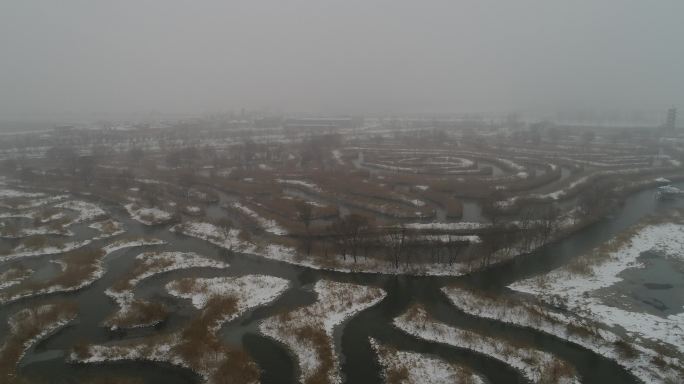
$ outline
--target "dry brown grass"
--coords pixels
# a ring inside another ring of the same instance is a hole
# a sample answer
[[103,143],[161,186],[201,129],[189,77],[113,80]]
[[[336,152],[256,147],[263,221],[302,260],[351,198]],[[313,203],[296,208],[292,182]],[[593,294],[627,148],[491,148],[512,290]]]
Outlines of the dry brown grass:
[[152,302],[137,299],[130,303],[130,308],[124,313],[119,313],[112,318],[106,321],[107,325],[115,325],[120,328],[128,328],[141,325],[155,324],[160,322],[167,318],[169,311],[167,307],[161,303]]
[[319,362],[317,369],[305,380],[305,384],[326,384],[330,382],[330,374],[334,366],[334,357],[329,338],[323,330],[310,326],[306,325],[305,326],[295,329],[294,332],[299,341],[310,343],[313,349],[315,349]]
[[540,384],[555,384],[561,382],[563,378],[570,378],[575,377],[576,373],[573,367],[569,364],[563,361],[555,359],[541,368],[542,375],[539,381]]
[[37,250],[48,247],[55,247],[60,249],[64,247],[64,241],[60,239],[52,238],[47,236],[41,235],[35,235],[24,238],[20,244],[24,248],[28,250]]
[[104,251],[85,248],[65,253],[61,260],[65,266],[61,273],[50,279],[43,281],[22,282],[6,289],[0,294],[0,301],[10,300],[14,297],[18,297],[29,296],[37,292],[55,288],[59,291],[71,290],[77,287],[94,275],[98,269],[98,263],[104,255]]
[[72,318],[77,315],[77,307],[75,303],[62,301],[35,308],[31,307],[17,313],[13,318],[15,326],[12,330],[6,337],[4,343],[0,349],[0,381],[8,383],[19,383],[26,380],[17,376],[16,367],[24,353],[26,349],[26,343],[37,336],[47,328],[60,321]]
[[[163,259],[156,259],[145,258],[141,259],[136,259],[134,266],[123,276],[116,282],[112,285],[112,289],[116,292],[121,292],[132,288],[132,282],[137,278],[152,269],[162,269],[173,264],[173,260]],[[146,253],[142,255],[150,255],[150,253]]]
[[598,265],[610,259],[611,255],[630,245],[631,239],[647,226],[667,222],[671,222],[676,219],[670,215],[667,217],[648,217],[644,219],[637,224],[617,234],[610,240],[602,244],[588,253],[577,257],[567,264],[567,268],[569,272],[589,276],[593,274],[593,266]]
[[174,351],[192,366],[201,366],[205,357],[212,354],[217,354],[225,350],[224,348],[213,332],[217,323],[237,310],[237,298],[228,296],[215,296],[210,298],[202,313],[197,318],[193,319],[181,333],[182,342],[174,347]]
[[[171,349],[168,355],[169,362],[183,360],[182,365],[196,372],[208,375],[209,383],[245,383],[258,382],[259,372],[256,366],[245,351],[226,346],[218,338],[216,333],[220,324],[237,311],[237,298],[229,296],[215,296],[210,299],[202,312],[196,317],[190,320],[186,326],[178,332],[162,334],[155,334],[141,341],[133,340],[125,342],[102,353],[109,358],[114,359],[123,354],[127,355],[129,348],[135,348],[141,350],[140,355],[144,358],[158,351],[159,345],[171,345]],[[82,343],[76,345],[72,351],[80,360],[89,357],[91,352],[88,345]]]
[[618,340],[613,342],[613,346],[623,359],[635,359],[638,355],[638,351],[629,343],[623,340]]
[[20,279],[26,277],[30,274],[30,270],[27,268],[19,264],[10,267],[9,269],[2,273],[0,273],[0,281],[5,282],[11,281],[16,279]]
[[246,383],[257,382],[259,378],[259,373],[249,356],[244,350],[226,349],[225,354],[225,358],[221,363],[215,373],[211,378],[212,382],[218,384],[223,384]]
[[181,278],[173,282],[173,286],[175,290],[182,294],[189,294],[192,292],[196,291],[197,287],[196,280],[195,278]]
[[387,370],[386,375],[386,384],[399,384],[406,383],[409,377],[409,371],[407,367],[399,367]]

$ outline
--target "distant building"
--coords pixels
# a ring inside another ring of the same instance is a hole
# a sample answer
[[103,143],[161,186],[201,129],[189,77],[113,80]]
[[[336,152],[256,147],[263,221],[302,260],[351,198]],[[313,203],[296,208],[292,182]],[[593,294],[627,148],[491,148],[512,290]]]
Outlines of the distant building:
[[676,126],[676,121],[677,109],[673,107],[667,110],[667,119],[665,124],[665,128],[669,130],[674,130]]

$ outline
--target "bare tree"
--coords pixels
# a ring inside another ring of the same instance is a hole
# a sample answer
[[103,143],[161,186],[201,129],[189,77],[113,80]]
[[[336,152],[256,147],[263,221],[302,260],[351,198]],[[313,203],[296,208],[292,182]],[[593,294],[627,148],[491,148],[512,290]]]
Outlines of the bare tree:
[[383,237],[383,242],[386,249],[393,263],[395,268],[398,268],[402,253],[404,253],[407,237],[407,231],[405,227],[401,226],[399,230],[389,230]]
[[357,258],[359,247],[361,246],[365,236],[368,236],[373,224],[369,218],[365,216],[354,214],[336,220],[330,227],[332,233],[336,235],[343,252],[343,256],[346,260],[346,251],[350,252],[355,262],[357,262]]
[[304,244],[306,251],[307,255],[309,255],[311,251],[311,239],[310,226],[313,215],[313,209],[312,205],[304,201],[298,201],[295,207],[297,211],[297,218],[301,221],[303,225],[305,230],[304,239]]

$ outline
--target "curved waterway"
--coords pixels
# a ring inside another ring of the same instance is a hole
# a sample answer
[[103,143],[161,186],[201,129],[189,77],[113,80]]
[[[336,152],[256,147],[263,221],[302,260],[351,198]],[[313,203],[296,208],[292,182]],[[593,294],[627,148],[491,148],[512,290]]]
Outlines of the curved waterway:
[[[87,378],[102,376],[137,377],[148,383],[182,384],[199,382],[198,378],[190,371],[164,364],[137,362],[121,362],[92,365],[66,363],[63,354],[78,342],[104,343],[124,339],[134,339],[181,328],[196,311],[189,303],[169,296],[163,288],[167,281],[185,276],[223,276],[253,274],[266,274],[288,279],[291,283],[289,290],[269,305],[258,308],[227,324],[219,332],[226,344],[243,346],[262,369],[262,383],[287,383],[296,381],[299,373],[293,356],[284,345],[260,335],[257,330],[259,321],[282,311],[308,305],[316,301],[310,287],[320,278],[382,287],[388,296],[377,305],[365,310],[345,323],[335,336],[343,374],[347,383],[381,383],[380,369],[368,342],[370,336],[399,349],[434,354],[446,360],[467,365],[493,383],[509,383],[526,382],[520,373],[499,361],[469,350],[422,340],[404,333],[391,326],[393,318],[401,314],[413,303],[421,303],[438,320],[456,327],[475,330],[494,337],[530,343],[571,363],[577,370],[583,383],[603,383],[607,382],[636,383],[636,379],[615,363],[577,345],[543,333],[465,314],[450,305],[440,288],[455,281],[481,290],[502,290],[513,281],[547,272],[599,244],[648,215],[684,206],[684,200],[656,201],[652,189],[633,194],[615,214],[536,252],[467,276],[457,277],[416,277],[373,274],[353,274],[314,270],[245,254],[234,254],[204,241],[169,232],[167,227],[146,227],[130,219],[120,207],[104,204],[113,217],[127,225],[128,235],[155,236],[168,244],[120,250],[107,257],[105,276],[79,292],[29,298],[0,307],[0,335],[7,331],[6,319],[18,310],[58,296],[75,300],[80,306],[79,316],[75,323],[43,341],[27,353],[21,364],[21,372],[33,378],[52,383],[78,383]],[[125,332],[112,332],[101,326],[102,321],[116,309],[115,304],[102,292],[122,276],[132,265],[135,255],[148,250],[173,250],[199,253],[229,262],[231,266],[226,270],[195,269],[172,272],[145,280],[136,288],[136,296],[164,302],[174,311],[169,319],[157,327]],[[93,242],[95,247],[114,239]]]

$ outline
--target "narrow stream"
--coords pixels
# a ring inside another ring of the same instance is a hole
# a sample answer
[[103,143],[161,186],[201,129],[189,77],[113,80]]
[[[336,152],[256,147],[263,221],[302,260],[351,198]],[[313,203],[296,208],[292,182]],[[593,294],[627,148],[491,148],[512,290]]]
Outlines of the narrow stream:
[[[40,343],[26,355],[21,365],[22,374],[52,383],[78,383],[95,375],[139,377],[147,383],[194,383],[199,379],[189,371],[165,364],[125,362],[90,365],[70,364],[65,361],[63,353],[80,341],[98,343],[142,337],[158,332],[167,332],[182,327],[195,311],[188,302],[172,298],[163,290],[166,282],[182,276],[223,276],[253,274],[268,274],[289,280],[292,286],[282,297],[227,324],[220,331],[221,338],[228,344],[244,346],[262,370],[262,383],[291,383],[298,375],[296,363],[291,353],[281,344],[257,333],[258,322],[281,311],[307,305],[316,300],[310,286],[322,278],[382,287],[388,295],[381,303],[362,312],[348,321],[336,336],[341,357],[341,367],[347,383],[380,383],[380,371],[368,341],[369,336],[400,349],[431,353],[450,361],[461,362],[484,376],[492,383],[516,383],[525,381],[517,371],[494,359],[465,349],[424,341],[404,333],[391,326],[392,320],[413,303],[420,302],[439,320],[457,327],[476,330],[492,336],[531,343],[570,362],[581,376],[583,383],[603,383],[607,382],[636,383],[636,379],[615,363],[579,346],[540,332],[466,315],[450,305],[439,289],[445,285],[457,281],[479,289],[500,290],[514,281],[546,272],[599,244],[648,215],[684,206],[684,200],[655,201],[654,190],[646,190],[631,196],[622,208],[612,216],[536,252],[468,276],[458,277],[415,277],[372,274],[353,274],[313,270],[245,254],[234,254],[203,241],[169,232],[167,227],[147,227],[132,220],[119,206],[104,205],[114,218],[124,223],[128,231],[127,235],[156,237],[166,241],[165,245],[126,249],[115,252],[106,259],[107,272],[100,280],[79,292],[31,298],[0,307],[0,333],[5,331],[8,316],[20,309],[59,296],[74,300],[81,306],[77,322]],[[137,296],[163,301],[174,311],[167,321],[155,329],[142,329],[131,332],[112,332],[101,326],[102,321],[116,309],[114,303],[102,292],[125,273],[132,264],[135,255],[148,250],[190,251],[227,261],[231,266],[226,270],[195,269],[168,273],[143,281],[135,292]],[[212,216],[221,216],[221,208],[212,207]],[[99,240],[94,246],[104,244]]]

